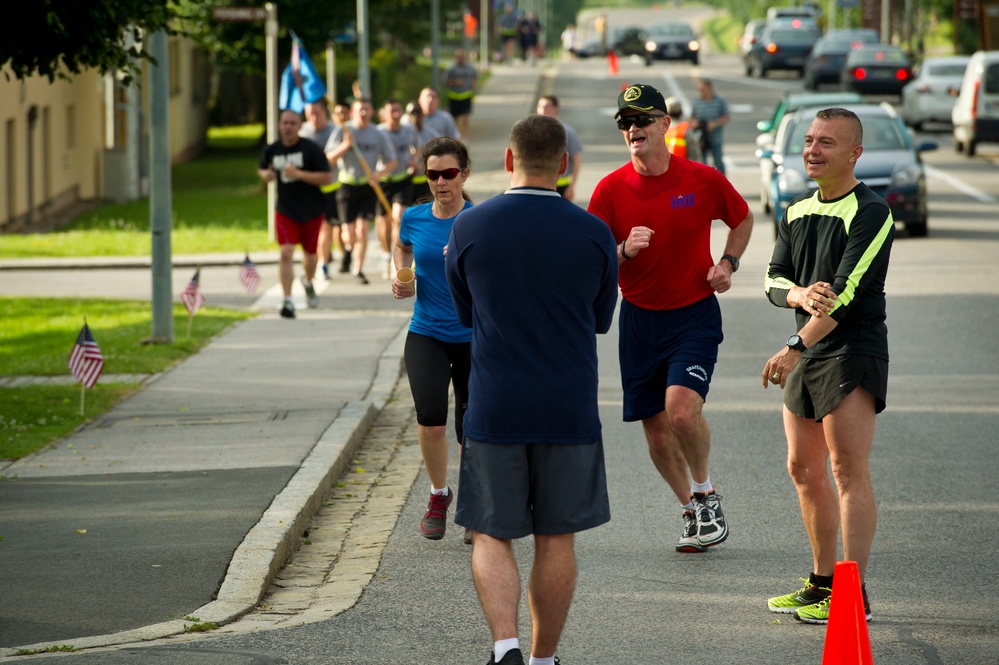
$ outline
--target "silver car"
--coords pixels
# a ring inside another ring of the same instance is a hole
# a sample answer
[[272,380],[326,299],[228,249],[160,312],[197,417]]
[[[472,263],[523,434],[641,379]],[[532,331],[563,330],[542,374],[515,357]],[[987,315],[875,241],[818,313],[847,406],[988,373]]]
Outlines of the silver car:
[[925,122],[937,122],[950,123],[952,110],[957,99],[964,73],[970,57],[966,56],[955,56],[951,57],[927,57],[920,66],[917,75],[902,89],[902,116],[906,124],[916,130],[920,130]]

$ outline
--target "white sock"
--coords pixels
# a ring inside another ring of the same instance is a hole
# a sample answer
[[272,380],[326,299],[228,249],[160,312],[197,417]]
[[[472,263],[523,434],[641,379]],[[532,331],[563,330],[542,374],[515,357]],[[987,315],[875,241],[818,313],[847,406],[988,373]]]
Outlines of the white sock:
[[532,655],[530,656],[529,665],[554,665],[555,663],[554,656],[543,658],[539,658]]
[[431,490],[432,494],[440,494],[446,496],[449,494],[449,488],[446,486],[440,489],[436,488],[432,485]]
[[692,481],[691,488],[693,492],[705,494],[709,493],[713,488],[710,477],[709,475],[704,483],[699,483],[695,481]]
[[284,298],[284,305],[292,306],[293,308],[293,302],[292,298],[289,296]]
[[519,649],[519,639],[515,637],[495,641],[494,646],[494,660],[498,663],[505,656],[508,651],[515,649]]
[[692,502],[689,502],[681,506],[681,512],[693,511],[694,507]]

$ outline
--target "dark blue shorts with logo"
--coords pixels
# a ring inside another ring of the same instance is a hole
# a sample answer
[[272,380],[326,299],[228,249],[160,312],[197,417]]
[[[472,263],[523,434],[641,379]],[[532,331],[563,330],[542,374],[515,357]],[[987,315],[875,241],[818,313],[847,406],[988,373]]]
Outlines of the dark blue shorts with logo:
[[718,353],[718,348],[723,339],[721,312],[716,295],[712,295],[686,306],[671,310],[647,310],[622,299],[619,317],[619,352],[624,400],[624,421],[631,422],[650,418],[664,410],[666,388],[675,385],[687,387],[706,399]]

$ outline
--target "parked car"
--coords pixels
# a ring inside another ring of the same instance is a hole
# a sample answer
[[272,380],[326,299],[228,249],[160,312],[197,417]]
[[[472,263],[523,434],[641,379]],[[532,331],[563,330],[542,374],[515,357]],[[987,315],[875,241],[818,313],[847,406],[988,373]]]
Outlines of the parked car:
[[[762,19],[755,19],[747,22],[743,32],[739,39],[739,49],[740,55],[745,63],[748,54],[753,44],[759,39],[766,24],[766,20]],[[749,71],[747,68],[747,75]]]
[[598,57],[606,56],[609,50],[613,50],[618,56],[638,55],[645,57],[646,51],[645,47],[646,39],[643,30],[637,27],[608,27],[607,32],[606,49],[599,35],[595,34],[588,37],[577,47],[573,49],[573,53],[579,58]]
[[[939,148],[936,141],[923,141],[914,146],[910,133],[890,103],[844,105],[860,117],[864,130],[864,150],[855,167],[855,175],[889,204],[895,222],[904,226],[910,236],[926,236],[928,222],[926,181],[921,153]],[[808,178],[803,161],[804,137],[820,106],[801,108],[782,122],[772,148],[761,150],[758,155],[773,162],[770,190],[775,230],[791,201],[799,195],[817,187],[816,183]]]
[[920,130],[925,122],[951,122],[951,114],[958,96],[963,76],[970,58],[966,56],[926,58],[918,67],[913,79],[902,89],[902,115],[906,124],[916,130]]
[[955,149],[959,152],[964,151],[969,157],[975,155],[978,143],[982,142],[999,143],[999,51],[980,51],[971,56],[962,81],[959,95],[952,112],[953,133]]
[[877,44],[862,46],[848,53],[841,75],[841,86],[843,90],[852,90],[862,94],[877,95],[900,95],[903,88],[912,78],[912,67],[909,59],[899,47]]
[[855,30],[834,30],[821,37],[815,44],[805,64],[803,76],[805,89],[817,90],[819,85],[826,83],[839,84],[841,74],[847,55],[852,49],[857,48],[865,44],[877,44],[879,40],[877,33],[869,29],[859,29]]
[[[793,114],[797,109],[808,106],[820,107],[824,108],[864,102],[864,98],[859,94],[851,92],[837,92],[802,93],[785,93],[769,120],[762,120],[757,123],[757,128],[761,133],[756,139],[758,159],[762,150],[772,147],[774,138],[783,118]],[[760,158],[761,174],[761,204],[765,212],[771,213],[769,190],[772,176],[773,160]]]
[[752,46],[746,60],[747,74],[759,78],[765,77],[768,72],[776,70],[791,70],[802,73],[806,59],[819,35],[816,29],[795,19],[790,23],[768,24],[761,34],[761,38]]
[[689,24],[681,22],[663,22],[650,25],[645,29],[646,41],[645,45],[646,53],[646,64],[651,65],[654,60],[688,60],[695,65],[699,63],[700,44],[695,33]]

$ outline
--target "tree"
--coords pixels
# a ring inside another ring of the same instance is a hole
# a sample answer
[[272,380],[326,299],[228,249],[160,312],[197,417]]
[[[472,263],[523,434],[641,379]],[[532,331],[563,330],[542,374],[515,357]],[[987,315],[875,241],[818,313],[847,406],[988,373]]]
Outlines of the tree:
[[17,4],[17,18],[5,21],[4,37],[0,42],[0,66],[9,65],[15,77],[20,79],[36,74],[47,76],[51,82],[57,77],[65,78],[91,67],[105,73],[119,69],[128,78],[137,73],[139,58],[148,57],[141,50],[142,33],[167,29],[181,7],[177,0],[33,0]]

